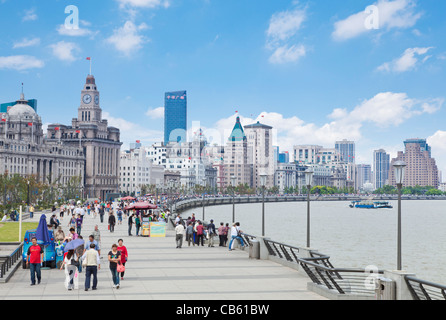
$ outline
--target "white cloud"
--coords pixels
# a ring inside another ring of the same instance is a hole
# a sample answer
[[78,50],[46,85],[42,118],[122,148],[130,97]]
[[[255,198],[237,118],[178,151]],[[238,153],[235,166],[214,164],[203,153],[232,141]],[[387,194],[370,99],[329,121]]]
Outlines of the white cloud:
[[161,7],[168,8],[170,5],[170,1],[166,0],[117,0],[120,5],[121,8],[125,7],[148,8],[152,8]]
[[[396,59],[391,62],[387,62],[378,67],[378,71],[382,71],[400,73],[404,72],[409,71],[415,68],[418,62],[418,57],[420,57],[427,54],[428,51],[432,49],[432,47],[427,47],[425,48],[410,48],[406,49],[402,56]],[[425,56],[422,61],[423,63],[432,56]]]
[[60,41],[59,43],[53,44],[49,46],[52,50],[54,56],[58,59],[64,61],[71,62],[76,60],[75,53],[80,51],[80,48],[74,43],[70,42]]
[[34,46],[36,46],[40,44],[40,38],[36,38],[30,39],[24,38],[24,39],[18,42],[15,42],[13,46],[13,49],[29,47]]
[[15,56],[12,56],[0,57],[0,69],[12,69],[20,71],[23,71],[28,69],[39,68],[43,68],[44,66],[44,62],[32,56],[24,55],[19,55]]
[[163,119],[164,117],[164,107],[158,107],[160,108],[151,109],[153,108],[148,109],[148,110],[146,113],[147,116],[152,119]]
[[[93,36],[97,34],[99,32],[94,32],[86,28],[82,28],[80,27],[77,29],[71,29],[62,24],[57,27],[57,31],[59,35],[65,36],[78,37],[89,36]],[[81,24],[85,25],[89,25],[89,23],[85,21],[81,20]]]
[[142,48],[142,45],[148,41],[144,36],[140,34],[140,31],[147,29],[148,27],[144,22],[138,26],[131,21],[126,21],[123,27],[114,30],[113,35],[106,39],[106,42],[111,44],[120,52],[127,56],[128,56]]
[[442,171],[443,181],[446,181],[445,176],[446,178],[446,131],[439,130],[431,136],[427,138],[427,142],[432,148],[432,157],[435,158],[438,169]]
[[270,63],[277,64],[281,64],[298,61],[299,59],[300,58],[305,56],[307,51],[304,45],[293,45],[290,47],[287,45],[276,48],[274,52],[270,57],[269,59]]
[[442,107],[444,100],[442,99],[433,99],[425,101],[409,98],[406,93],[383,92],[378,94],[374,97],[368,100],[366,100],[354,108],[354,110],[349,113],[344,121],[351,122],[358,122],[362,123],[367,122],[371,122],[380,127],[397,126],[414,116],[426,113],[431,114],[437,111]]
[[[277,112],[264,112],[255,119],[240,116],[242,125],[247,125],[259,121],[274,128],[274,144],[280,146],[281,150],[293,151],[293,145],[306,144],[313,144],[328,147],[333,146],[335,141],[345,139],[356,141],[363,139],[362,127],[369,122],[379,128],[383,128],[400,125],[408,119],[425,113],[429,114],[438,110],[444,103],[444,99],[435,99],[427,101],[423,101],[410,98],[404,93],[383,92],[376,95],[370,99],[365,100],[350,110],[339,108],[333,110],[331,114],[327,115],[329,121],[323,124],[308,123],[295,116],[287,118]],[[221,136],[221,143],[225,144],[235,123],[235,118],[240,115],[235,115],[219,120],[214,127]],[[446,150],[446,139],[443,144]]]
[[103,119],[107,120],[109,125],[120,129],[121,140],[124,144],[124,149],[130,143],[134,142],[136,139],[139,140],[144,144],[148,144],[153,143],[159,141],[163,141],[164,137],[163,131],[149,129],[146,127],[129,121],[122,118],[113,117],[109,112],[103,111]]
[[273,51],[273,52],[269,59],[269,62],[275,64],[282,64],[296,61],[300,58],[306,55],[307,49],[303,44],[295,44],[293,40],[306,19],[306,9],[295,9],[293,10],[287,10],[273,14],[270,20],[268,29],[266,32],[267,37],[266,42],[266,48]]
[[291,11],[285,11],[274,14],[271,18],[269,27],[267,31],[268,40],[272,42],[285,41],[289,39],[295,35],[300,29],[303,23],[306,19],[306,14],[305,10],[296,9]]
[[[379,0],[374,5],[378,9],[377,14],[379,21],[379,30],[386,31],[396,28],[401,29],[412,28],[421,17],[421,13],[417,13],[415,10],[416,4],[414,0]],[[351,39],[376,30],[366,27],[366,22],[371,13],[367,13],[365,10],[354,14],[343,20],[337,21],[334,25],[334,31],[331,36],[336,40],[341,41]]]
[[34,21],[38,19],[38,17],[36,13],[35,14],[35,9],[31,9],[29,10],[25,10],[25,13],[22,19],[22,21]]

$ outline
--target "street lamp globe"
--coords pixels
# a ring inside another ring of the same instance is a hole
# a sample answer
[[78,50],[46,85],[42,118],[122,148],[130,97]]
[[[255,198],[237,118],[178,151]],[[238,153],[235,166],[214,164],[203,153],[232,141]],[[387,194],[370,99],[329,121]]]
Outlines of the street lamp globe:
[[262,187],[265,187],[266,185],[267,176],[266,174],[262,174],[261,176],[260,174],[260,183]]
[[314,172],[312,168],[310,168],[305,171],[305,176],[306,184],[307,186],[311,186],[313,182],[313,178]]
[[395,176],[396,184],[400,184],[399,185],[403,184],[405,174],[405,170],[406,164],[404,161],[398,161],[393,164],[393,165],[395,172]]

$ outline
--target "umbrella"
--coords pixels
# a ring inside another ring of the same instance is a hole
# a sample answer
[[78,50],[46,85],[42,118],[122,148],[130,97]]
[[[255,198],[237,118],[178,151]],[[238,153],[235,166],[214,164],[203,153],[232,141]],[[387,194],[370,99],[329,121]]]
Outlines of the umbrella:
[[[50,245],[52,241],[50,237],[46,219],[46,217],[43,213],[40,218],[38,227],[37,227],[35,236],[37,240],[37,243],[44,246],[44,259],[43,263],[46,259],[46,252],[47,254],[46,246]],[[44,269],[48,269],[46,266]]]
[[134,200],[136,199],[130,196],[128,196],[120,199],[124,201],[130,200]]
[[74,250],[79,247],[83,245],[85,243],[83,239],[76,239],[71,241],[65,246],[64,251],[65,252],[69,251],[70,250]]
[[136,203],[133,203],[126,207],[125,206],[125,210],[140,209],[138,210],[156,209],[157,209],[157,206],[153,204],[146,202],[140,202]]
[[44,214],[42,214],[39,221],[39,224],[36,230],[36,238],[38,242],[38,244],[47,245],[51,243],[51,241],[47,224],[46,217]]

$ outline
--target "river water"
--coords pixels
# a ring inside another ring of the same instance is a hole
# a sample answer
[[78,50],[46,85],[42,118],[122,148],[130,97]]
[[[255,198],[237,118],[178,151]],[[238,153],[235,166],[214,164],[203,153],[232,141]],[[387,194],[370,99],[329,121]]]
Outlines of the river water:
[[[311,202],[311,247],[321,253],[329,255],[334,266],[340,268],[364,268],[374,266],[382,270],[397,270],[397,201],[390,201],[394,209],[349,209],[350,202],[324,201]],[[446,285],[446,228],[446,201],[438,200],[428,200],[424,201],[412,200],[402,202],[402,262],[403,270],[413,273],[420,279]],[[273,240],[298,247],[306,247],[306,229],[307,206],[305,201],[294,203],[265,203],[265,236]],[[259,204],[236,204],[236,221],[240,222],[241,228],[246,234],[261,236],[262,203]],[[220,222],[230,223],[232,219],[232,205],[205,207],[205,221],[213,220],[218,228]],[[197,219],[202,219],[202,207],[183,212],[182,216],[187,218],[194,212]]]

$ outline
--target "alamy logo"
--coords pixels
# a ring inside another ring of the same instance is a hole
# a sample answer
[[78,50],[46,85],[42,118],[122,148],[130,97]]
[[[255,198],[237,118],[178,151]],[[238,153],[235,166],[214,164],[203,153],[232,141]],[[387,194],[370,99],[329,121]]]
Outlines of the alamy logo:
[[70,5],[65,8],[65,14],[70,14],[68,15],[70,16],[66,17],[64,25],[66,29],[71,30],[78,30],[79,28],[79,10],[77,6],[73,5]]
[[365,268],[364,273],[368,275],[364,281],[364,285],[366,289],[373,290],[375,289],[375,285],[376,281],[379,277],[379,270],[377,266],[373,265],[370,265]]
[[364,27],[368,30],[375,30],[379,29],[380,25],[379,8],[375,5],[369,5],[365,10],[365,14],[366,12],[367,16],[364,22]]

